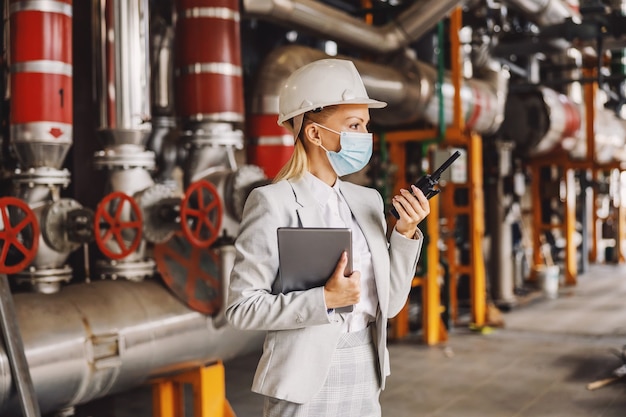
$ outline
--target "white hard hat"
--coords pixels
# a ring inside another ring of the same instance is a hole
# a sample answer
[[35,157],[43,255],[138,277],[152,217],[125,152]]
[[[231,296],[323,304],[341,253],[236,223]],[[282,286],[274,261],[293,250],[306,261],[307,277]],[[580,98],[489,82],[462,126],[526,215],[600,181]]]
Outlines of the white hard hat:
[[278,124],[281,125],[286,121],[296,116],[318,108],[341,104],[366,104],[372,108],[384,108],[388,103],[375,100],[369,98],[361,78],[353,62],[348,60],[336,59],[322,59],[308,64],[293,72],[285,82],[281,89],[279,97],[279,111]]

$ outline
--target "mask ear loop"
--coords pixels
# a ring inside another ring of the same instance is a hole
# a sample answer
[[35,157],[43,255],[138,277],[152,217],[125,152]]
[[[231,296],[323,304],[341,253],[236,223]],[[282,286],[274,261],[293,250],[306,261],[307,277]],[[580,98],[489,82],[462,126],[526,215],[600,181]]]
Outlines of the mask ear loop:
[[[313,124],[328,131],[338,134],[341,138],[341,133],[339,132],[322,125],[315,122],[313,122]],[[329,152],[322,144],[321,138],[320,136],[319,145],[324,151]]]

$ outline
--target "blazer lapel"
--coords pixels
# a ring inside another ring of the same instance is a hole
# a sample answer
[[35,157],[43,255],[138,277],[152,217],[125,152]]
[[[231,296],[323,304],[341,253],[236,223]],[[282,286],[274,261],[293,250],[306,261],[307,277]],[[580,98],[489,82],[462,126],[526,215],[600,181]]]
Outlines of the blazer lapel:
[[298,225],[301,227],[322,227],[326,224],[321,215],[318,205],[305,182],[306,181],[302,178],[295,180],[288,180],[293,190],[297,204],[301,207],[297,208],[297,212],[300,224]]
[[[363,198],[364,193],[360,192],[356,186],[345,185],[343,181],[340,185],[340,190],[363,233],[367,242],[372,255],[372,261],[380,306],[382,311],[387,311],[389,292],[389,260],[387,255],[388,249],[385,232],[380,223],[380,216],[377,212],[378,208],[370,199]],[[375,254],[385,254],[378,256]]]

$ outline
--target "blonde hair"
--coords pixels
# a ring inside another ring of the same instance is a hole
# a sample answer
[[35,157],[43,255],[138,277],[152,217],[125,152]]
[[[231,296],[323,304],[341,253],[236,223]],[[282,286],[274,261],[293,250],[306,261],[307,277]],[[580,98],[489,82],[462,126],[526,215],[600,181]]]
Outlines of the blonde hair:
[[287,179],[298,178],[308,171],[308,162],[305,148],[301,138],[296,138],[293,152],[290,158],[277,174],[273,180],[274,183]]
[[[308,163],[307,148],[305,135],[304,131],[306,126],[314,122],[318,123],[322,123],[328,119],[337,109],[338,105],[334,105],[305,113],[301,128],[297,135],[294,145],[294,150],[290,158],[287,162],[281,169],[273,180],[274,183],[283,180],[301,178],[308,170]],[[288,122],[292,132],[294,130],[292,117]]]

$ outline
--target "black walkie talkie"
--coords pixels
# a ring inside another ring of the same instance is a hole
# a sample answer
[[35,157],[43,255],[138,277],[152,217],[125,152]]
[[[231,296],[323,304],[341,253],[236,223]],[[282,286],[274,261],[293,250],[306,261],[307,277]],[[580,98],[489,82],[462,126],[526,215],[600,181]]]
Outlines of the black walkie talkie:
[[[420,177],[414,184],[417,188],[421,190],[428,200],[442,191],[433,187],[438,184],[441,174],[462,154],[458,150],[437,169],[431,174]],[[394,217],[399,218],[399,214],[393,206],[390,212]]]

